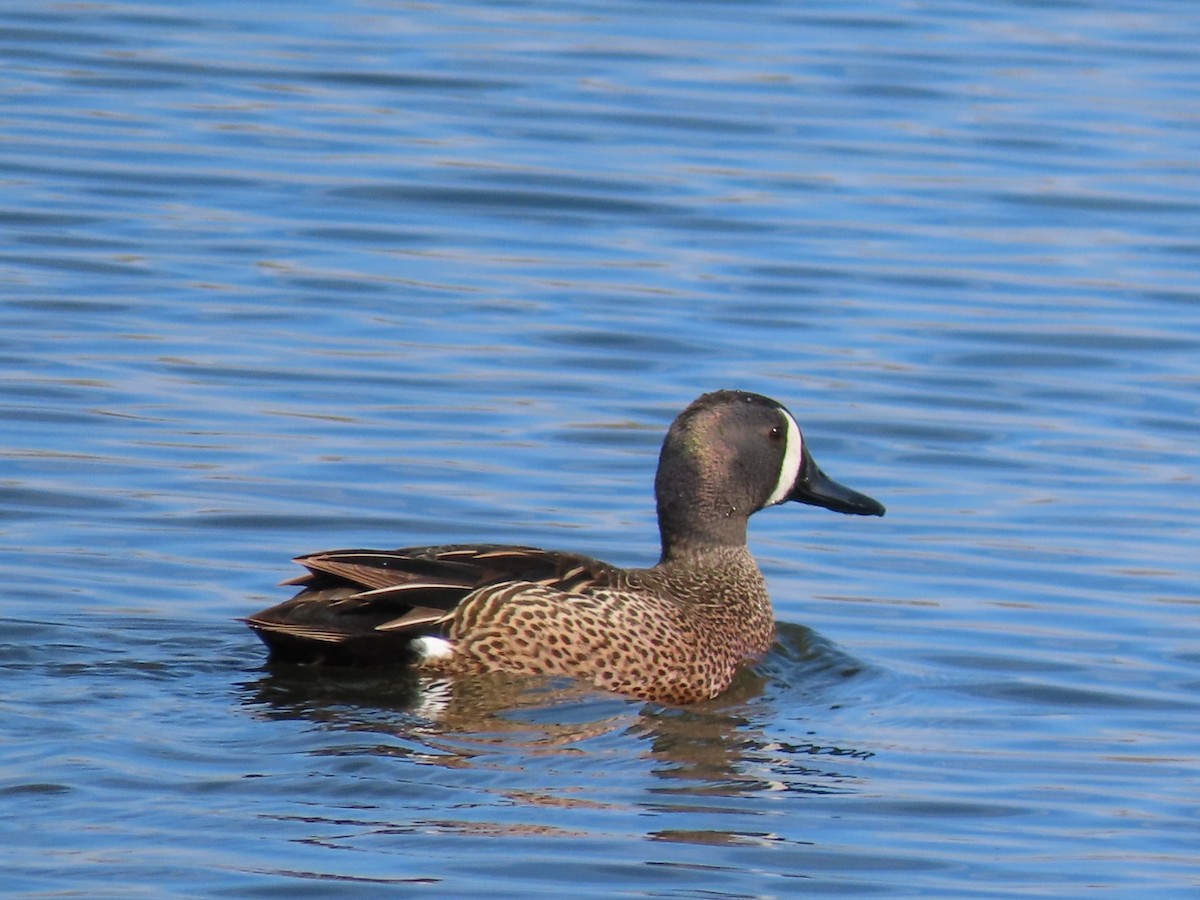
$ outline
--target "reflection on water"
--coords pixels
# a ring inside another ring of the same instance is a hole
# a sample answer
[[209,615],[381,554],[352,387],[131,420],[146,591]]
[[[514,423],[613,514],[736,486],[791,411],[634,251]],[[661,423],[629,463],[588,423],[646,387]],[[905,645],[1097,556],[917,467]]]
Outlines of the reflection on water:
[[[853,790],[853,779],[831,761],[870,758],[871,752],[804,741],[777,741],[764,734],[754,722],[775,717],[779,711],[763,696],[769,680],[755,671],[743,671],[728,692],[715,700],[680,708],[633,702],[565,679],[547,679],[496,673],[458,680],[434,679],[405,670],[363,670],[276,665],[260,678],[242,685],[242,701],[258,716],[305,721],[336,732],[354,735],[355,743],[330,752],[349,755],[367,753],[421,759],[434,765],[505,768],[516,760],[538,760],[540,766],[560,766],[581,754],[606,755],[605,747],[624,746],[632,739],[640,748],[644,775],[662,783],[648,789],[657,798],[652,805],[690,803],[685,798],[753,796],[761,792],[842,793]],[[854,669],[804,627],[782,626],[779,641],[765,664],[779,683],[803,683],[810,693],[854,675]],[[561,794],[528,788],[505,788],[504,795],[516,802],[556,806],[605,805],[604,791],[572,784]],[[364,733],[377,735],[381,743],[361,744]]]

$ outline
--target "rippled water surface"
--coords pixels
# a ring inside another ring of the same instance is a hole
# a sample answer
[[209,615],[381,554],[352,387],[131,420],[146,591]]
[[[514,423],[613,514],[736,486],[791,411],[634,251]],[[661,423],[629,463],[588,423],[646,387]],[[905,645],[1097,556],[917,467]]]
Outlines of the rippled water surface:
[[[1200,886],[1200,618],[1197,444],[1200,416],[1200,17],[1189,3],[562,3],[7,3],[0,32],[0,856],[5,894],[48,896],[347,896],[439,890],[447,895],[1196,897]],[[403,675],[266,668],[261,646],[236,618],[285,597],[293,554],[331,547],[486,541],[538,543],[638,566],[657,556],[651,487],[659,442],[672,416],[697,394],[720,386],[759,390],[790,405],[826,472],[888,504],[885,519],[848,518],[794,505],[755,517],[751,544],[769,579],[781,630],[775,650],[718,700],[682,709],[498,676],[458,682],[448,694]]]

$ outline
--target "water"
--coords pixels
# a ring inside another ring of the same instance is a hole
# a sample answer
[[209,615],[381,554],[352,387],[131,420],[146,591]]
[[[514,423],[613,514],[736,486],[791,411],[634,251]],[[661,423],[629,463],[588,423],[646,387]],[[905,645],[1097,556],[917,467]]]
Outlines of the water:
[[[718,3],[480,4],[7,4],[0,33],[0,572],[0,793],[4,892],[28,896],[491,895],[1102,897],[1197,895],[1200,674],[1196,445],[1200,403],[1198,17],[1187,3]],[[338,546],[520,540],[645,565],[657,549],[650,489],[659,440],[672,415],[702,390],[735,386],[771,394],[791,406],[827,472],[888,504],[888,517],[864,521],[793,506],[756,516],[751,543],[769,578],[781,628],[777,649],[717,701],[681,709],[498,677],[457,684],[449,697],[394,675],[273,670],[237,617],[283,598],[292,554]]]

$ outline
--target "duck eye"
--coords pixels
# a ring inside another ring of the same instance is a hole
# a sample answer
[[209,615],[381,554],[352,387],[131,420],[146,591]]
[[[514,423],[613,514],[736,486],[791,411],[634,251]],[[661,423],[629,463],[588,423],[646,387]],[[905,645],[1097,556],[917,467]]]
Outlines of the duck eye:
[[784,429],[780,426],[774,426],[769,430],[768,435],[769,439],[776,442],[783,438],[784,434]]

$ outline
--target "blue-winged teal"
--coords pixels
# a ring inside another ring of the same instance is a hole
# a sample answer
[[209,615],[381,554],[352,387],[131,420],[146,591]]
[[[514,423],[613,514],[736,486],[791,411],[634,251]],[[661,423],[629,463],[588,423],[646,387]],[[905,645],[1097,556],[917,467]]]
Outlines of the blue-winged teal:
[[748,516],[760,509],[792,500],[850,514],[884,515],[882,504],[832,481],[813,462],[793,416],[780,404],[762,395],[720,390],[697,398],[671,425],[661,450],[655,485],[662,548],[660,561],[651,568],[624,570],[586,556],[519,546],[461,545],[407,548],[393,551],[345,550],[315,553],[297,559],[309,572],[287,583],[304,586],[294,598],[245,619],[266,644],[274,660],[352,664],[411,664],[436,673],[459,674],[488,671],[578,676],[602,688],[649,700],[683,704],[713,697],[728,687],[739,665],[768,651],[775,624],[763,578],[746,545]]

